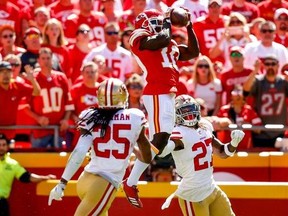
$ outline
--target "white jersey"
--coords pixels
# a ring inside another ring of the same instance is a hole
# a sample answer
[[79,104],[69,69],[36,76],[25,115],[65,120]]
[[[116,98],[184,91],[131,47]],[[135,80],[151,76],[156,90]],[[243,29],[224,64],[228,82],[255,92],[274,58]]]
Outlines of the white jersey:
[[106,43],[95,48],[89,53],[87,55],[83,61],[83,63],[85,63],[92,60],[96,55],[101,55],[105,57],[107,67],[113,69],[112,76],[119,79],[123,82],[125,82],[125,74],[128,74],[132,72],[133,66],[133,62],[131,52],[127,50],[120,46],[117,47],[116,50],[112,51],[108,48]]
[[205,16],[208,12],[208,2],[207,4],[201,1],[182,0],[177,0],[179,1],[175,1],[172,5],[172,8],[179,7],[181,6],[187,8],[191,14],[191,21],[194,22],[196,21],[196,19],[202,16]]
[[202,98],[205,102],[208,109],[208,110],[212,110],[215,109],[216,100],[217,98],[217,94],[220,94],[222,91],[222,85],[220,80],[216,78],[216,79],[206,84],[198,84],[200,83],[195,84],[193,80],[188,80],[187,84],[188,92],[193,95],[194,98]]
[[[123,109],[118,111],[110,122],[106,130],[106,132],[103,138],[100,137],[100,127],[95,127],[92,133],[93,139],[93,143],[91,147],[91,160],[87,166],[86,164],[85,171],[96,174],[97,174],[108,180],[110,182],[117,188],[118,188],[124,176],[126,168],[127,168],[131,154],[141,131],[143,127],[147,122],[144,114],[141,110],[132,108],[130,109]],[[94,109],[89,109],[84,111],[80,114],[80,118],[90,119],[89,118],[93,113]],[[79,123],[79,128],[82,128],[88,130],[93,126],[93,122],[88,124],[87,121]]]
[[259,41],[255,42],[249,43],[245,46],[244,53],[245,51],[244,58],[244,67],[247,68],[254,69],[254,65],[257,59],[261,59],[266,57],[268,56],[275,55],[279,61],[279,73],[281,72],[281,68],[288,62],[288,52],[286,48],[281,44],[274,42],[272,42],[272,46],[268,47],[263,46],[263,44]]
[[[198,202],[203,200],[207,197],[212,193],[216,186],[213,176],[212,151],[212,137],[213,127],[210,122],[204,119],[201,119],[200,124],[202,125],[201,128],[195,129],[184,126],[176,126],[173,131],[170,139],[181,139],[184,145],[184,149],[177,151],[173,151],[172,155],[174,159],[177,173],[183,178],[175,193],[179,197],[186,200],[194,202]],[[174,141],[169,140],[170,143]]]

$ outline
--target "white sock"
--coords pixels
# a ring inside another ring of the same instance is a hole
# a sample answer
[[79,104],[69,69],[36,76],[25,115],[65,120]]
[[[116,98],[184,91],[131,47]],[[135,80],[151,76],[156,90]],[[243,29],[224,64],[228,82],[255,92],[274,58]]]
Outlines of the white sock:
[[[149,165],[149,164],[143,162],[138,159],[136,159],[135,163],[129,176],[127,180],[127,185],[130,186],[137,185],[137,183],[140,178],[142,174]],[[156,155],[153,150],[152,152],[151,150],[152,156],[152,160]]]

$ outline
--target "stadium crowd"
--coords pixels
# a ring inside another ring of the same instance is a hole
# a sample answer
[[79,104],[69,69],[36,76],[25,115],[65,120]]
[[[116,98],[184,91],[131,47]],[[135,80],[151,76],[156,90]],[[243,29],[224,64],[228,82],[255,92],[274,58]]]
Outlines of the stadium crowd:
[[[79,135],[75,128],[75,124],[81,111],[88,107],[98,105],[96,94],[99,83],[109,77],[117,78],[126,83],[129,93],[129,108],[139,108],[147,114],[141,97],[145,84],[142,72],[130,50],[129,37],[134,28],[134,22],[137,15],[147,9],[154,8],[163,13],[170,7],[186,7],[190,12],[194,30],[197,36],[200,48],[200,57],[187,61],[178,61],[180,76],[177,94],[188,94],[202,101],[201,107],[207,117],[219,131],[217,135],[221,141],[226,142],[228,131],[221,131],[231,124],[241,125],[246,124],[257,126],[268,124],[281,124],[287,127],[288,81],[288,2],[279,0],[252,1],[238,0],[181,0],[177,1],[145,0],[32,0],[0,0],[1,17],[0,22],[1,61],[0,66],[0,132],[17,142],[31,143],[31,148],[57,148],[66,147],[72,150]],[[246,131],[245,139],[240,143],[238,150],[250,150],[257,147],[273,148],[277,138],[288,136],[288,131],[263,131],[256,129]],[[14,130],[4,128],[13,125],[59,126],[59,136],[55,147],[54,130],[21,128]],[[178,44],[187,43],[187,32],[185,28],[172,28],[172,37]]]

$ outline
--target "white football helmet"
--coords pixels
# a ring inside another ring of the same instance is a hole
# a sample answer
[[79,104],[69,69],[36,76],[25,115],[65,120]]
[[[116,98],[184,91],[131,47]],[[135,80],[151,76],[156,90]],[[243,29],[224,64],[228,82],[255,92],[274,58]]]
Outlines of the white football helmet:
[[200,121],[201,117],[200,105],[196,102],[194,98],[188,95],[180,95],[176,97],[175,102],[176,120],[176,124],[178,124],[188,126],[193,126],[197,124]]
[[128,93],[127,89],[125,85],[121,80],[114,78],[110,78],[100,83],[97,94],[99,104],[99,108],[125,108],[127,107],[128,99]]

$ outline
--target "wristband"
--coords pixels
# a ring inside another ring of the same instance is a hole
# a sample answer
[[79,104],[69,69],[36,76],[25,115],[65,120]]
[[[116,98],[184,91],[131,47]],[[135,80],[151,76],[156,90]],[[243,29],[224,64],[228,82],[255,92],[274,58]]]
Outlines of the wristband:
[[225,144],[224,147],[224,151],[226,155],[230,157],[234,155],[235,151],[234,152],[230,152],[228,146],[230,144]]

